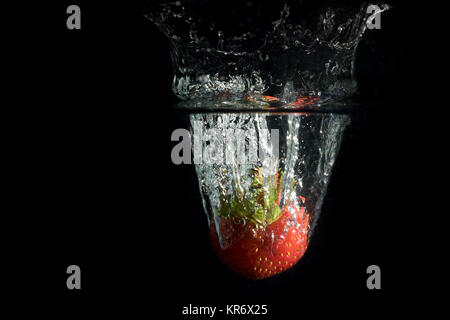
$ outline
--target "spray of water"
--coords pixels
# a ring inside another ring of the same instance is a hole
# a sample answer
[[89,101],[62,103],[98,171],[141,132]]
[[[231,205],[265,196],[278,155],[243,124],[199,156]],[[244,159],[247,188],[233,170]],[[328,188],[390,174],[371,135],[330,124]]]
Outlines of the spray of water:
[[[153,4],[146,15],[170,40],[174,70],[173,91],[177,97],[184,101],[181,105],[190,108],[214,108],[227,107],[233,109],[254,109],[272,107],[298,108],[303,106],[323,104],[329,101],[336,101],[353,95],[358,89],[353,75],[355,51],[359,41],[366,28],[370,14],[367,3],[357,7],[320,7],[303,11],[301,5],[294,8],[288,3],[280,5],[278,19],[256,21],[260,13],[257,5],[251,1],[246,3],[248,10],[240,19],[250,19],[253,14],[256,18],[247,23],[237,23],[238,27],[227,34],[218,22],[202,19],[195,15],[195,7],[189,4],[193,1],[177,1]],[[379,12],[386,10],[389,6],[379,4]]]

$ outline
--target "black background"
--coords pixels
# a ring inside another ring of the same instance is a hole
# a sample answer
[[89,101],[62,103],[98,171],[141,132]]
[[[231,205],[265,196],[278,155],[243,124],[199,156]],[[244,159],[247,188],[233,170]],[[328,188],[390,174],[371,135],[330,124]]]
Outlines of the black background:
[[[408,49],[410,36],[408,7],[397,1],[390,12],[382,13],[382,30],[368,30],[358,49],[356,66],[362,109],[354,113],[339,154],[318,224],[306,254],[293,269],[267,280],[253,281],[240,279],[220,264],[210,246],[206,223],[193,166],[172,164],[170,135],[174,129],[187,126],[186,114],[171,108],[175,100],[170,90],[171,70],[168,42],[160,31],[142,16],[142,10],[135,4],[95,3],[77,0],[43,5],[24,13],[12,26],[33,25],[23,35],[14,39],[16,43],[26,42],[26,48],[20,51],[16,81],[25,89],[16,93],[20,124],[10,136],[19,137],[15,153],[12,190],[14,226],[19,231],[9,240],[18,246],[11,250],[15,257],[7,262],[16,273],[9,274],[19,297],[28,295],[44,309],[60,316],[96,314],[101,315],[122,313],[132,319],[136,313],[147,317],[159,313],[161,318],[182,318],[181,307],[191,304],[225,308],[225,304],[268,304],[270,319],[285,316],[318,316],[329,313],[352,317],[377,317],[387,312],[401,315],[411,310],[410,303],[423,293],[418,275],[417,253],[424,251],[424,234],[413,226],[418,220],[407,186],[411,183],[409,155],[418,141],[402,121],[406,109],[414,107],[407,98],[411,89],[411,67]],[[82,13],[82,30],[67,30],[65,10],[70,3],[80,5]],[[72,264],[80,265],[82,272],[82,289],[70,291],[66,287],[66,267]],[[368,290],[366,268],[372,264],[380,265],[382,290]],[[420,202],[420,196],[414,195],[414,202]]]

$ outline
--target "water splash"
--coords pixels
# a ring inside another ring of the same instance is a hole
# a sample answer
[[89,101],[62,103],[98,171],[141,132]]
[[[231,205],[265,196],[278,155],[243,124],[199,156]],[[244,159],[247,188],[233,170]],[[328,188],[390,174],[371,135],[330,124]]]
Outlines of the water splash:
[[[210,108],[227,107],[233,109],[258,109],[272,106],[297,109],[304,107],[303,101],[313,99],[315,105],[348,97],[358,90],[353,74],[356,47],[367,26],[369,4],[340,7],[333,6],[303,9],[302,5],[297,5],[292,1],[278,7],[279,17],[274,20],[264,20],[264,15],[260,13],[261,7],[253,1],[244,3],[248,10],[239,16],[236,29],[227,32],[220,22],[195,16],[195,12],[202,12],[192,4],[196,1],[176,1],[151,4],[147,16],[169,39],[171,46],[171,55],[174,67],[174,76],[172,88],[175,95],[184,101],[181,106],[192,108]],[[388,5],[379,5],[379,12],[389,9]],[[268,101],[267,96],[274,97]]]
[[[282,171],[281,196],[277,205],[280,208],[293,201],[296,207],[304,206],[309,214],[309,230],[312,230],[319,214],[333,165],[338,152],[344,130],[349,123],[349,116],[344,114],[322,113],[296,113],[284,114],[251,112],[253,113],[196,113],[190,115],[191,129],[193,135],[200,134],[203,140],[194,141],[193,149],[207,150],[211,143],[222,146],[224,154],[230,154],[230,143],[237,143],[230,139],[230,131],[253,132],[246,140],[248,146],[257,145],[264,149],[266,156],[256,164],[242,163],[239,159],[240,153],[233,153],[229,162],[219,161],[212,163],[201,163],[195,165],[204,207],[209,220],[215,222],[219,240],[224,247],[219,225],[222,218],[218,211],[229,210],[224,203],[224,199],[231,203],[239,196],[249,203],[255,198],[254,189],[255,172],[259,173],[262,179],[260,189],[269,190],[274,182],[273,177]],[[275,153],[271,132],[274,127],[279,130],[279,143]],[[214,137],[215,141],[205,132],[213,128],[219,134]],[[254,210],[249,210],[248,214],[255,214]],[[303,203],[298,203],[301,196]],[[269,211],[274,208],[269,206]]]

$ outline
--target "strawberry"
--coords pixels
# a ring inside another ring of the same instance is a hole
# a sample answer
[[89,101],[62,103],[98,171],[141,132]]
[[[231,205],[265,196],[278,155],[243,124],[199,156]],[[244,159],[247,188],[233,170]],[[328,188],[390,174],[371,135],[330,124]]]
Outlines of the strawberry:
[[260,171],[256,171],[254,177],[254,183],[249,193],[242,193],[242,188],[234,188],[234,197],[222,197],[221,202],[221,207],[218,212],[219,220],[218,225],[221,243],[219,241],[216,225],[211,218],[210,225],[210,236],[213,247],[219,258],[225,265],[237,274],[245,278],[258,279],[266,278],[280,273],[295,265],[304,254],[308,243],[309,215],[302,205],[306,199],[300,196],[297,202],[290,201],[280,209],[280,202],[283,176],[277,174],[269,180],[269,188],[263,188],[263,178]]

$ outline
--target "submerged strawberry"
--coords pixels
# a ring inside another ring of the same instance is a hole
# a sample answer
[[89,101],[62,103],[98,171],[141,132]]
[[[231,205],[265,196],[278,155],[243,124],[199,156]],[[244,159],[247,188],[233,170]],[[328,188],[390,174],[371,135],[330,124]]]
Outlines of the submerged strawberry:
[[[253,189],[248,193],[238,192],[243,188],[235,188],[233,197],[221,198],[221,207],[218,214],[220,218],[218,224],[219,230],[216,230],[216,225],[211,218],[210,235],[213,247],[221,261],[229,268],[239,275],[247,278],[258,279],[266,278],[277,274],[291,267],[298,262],[305,252],[308,244],[309,216],[303,205],[305,199],[301,197],[295,201],[291,200],[281,208],[279,207],[281,196],[283,176],[278,174],[269,181],[269,187],[263,185],[263,177],[259,171],[255,171]],[[220,234],[220,243],[219,238],[217,234]]]

